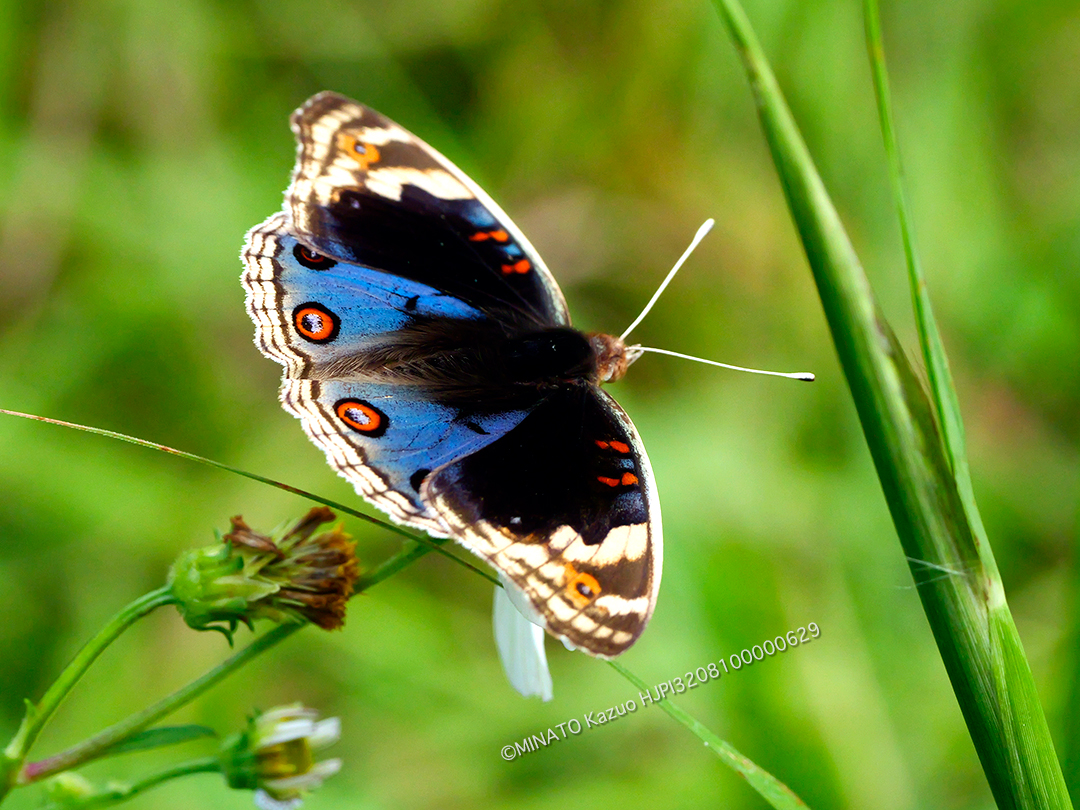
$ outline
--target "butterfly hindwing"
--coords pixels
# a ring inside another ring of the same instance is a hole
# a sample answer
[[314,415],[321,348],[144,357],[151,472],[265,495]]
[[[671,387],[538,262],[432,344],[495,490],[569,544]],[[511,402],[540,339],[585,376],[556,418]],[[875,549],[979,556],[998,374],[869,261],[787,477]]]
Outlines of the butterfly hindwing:
[[370,108],[333,93],[319,93],[293,114],[292,125],[298,141],[297,165],[285,200],[293,231],[318,252],[359,263],[434,286],[479,308],[499,310],[504,318],[545,325],[568,325],[569,319],[561,291],[534,248],[498,206],[478,186],[445,157],[400,126]]
[[421,487],[432,471],[482,448],[513,428],[526,414],[519,411],[464,418],[453,409],[432,401],[419,390],[395,385],[334,380],[286,380],[280,396],[286,409],[300,418],[309,437],[325,451],[329,463],[351,482],[364,497],[399,521],[420,528],[436,536],[447,536],[449,531],[439,515],[420,497]]
[[613,657],[634,642],[651,616],[660,579],[663,550],[659,506],[649,460],[629,418],[608,395],[595,386],[569,386],[550,395],[504,437],[433,474],[423,493],[462,543],[495,566],[520,589],[553,634],[598,656]]

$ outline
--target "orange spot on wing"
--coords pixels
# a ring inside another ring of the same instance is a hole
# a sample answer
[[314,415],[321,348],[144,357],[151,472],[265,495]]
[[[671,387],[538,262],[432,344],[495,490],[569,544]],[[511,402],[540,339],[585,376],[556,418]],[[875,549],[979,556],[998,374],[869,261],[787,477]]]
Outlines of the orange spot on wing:
[[606,485],[611,487],[615,487],[620,484],[620,480],[603,476],[598,476],[597,479],[600,482]]
[[379,162],[380,156],[379,151],[374,145],[361,142],[356,136],[348,133],[338,133],[338,148],[358,164],[361,171],[368,171],[370,164]]
[[522,259],[513,264],[502,264],[502,272],[507,275],[514,273],[523,274],[528,272],[531,267],[530,261],[526,259]]
[[637,484],[639,479],[633,473],[627,472],[622,475],[621,481],[621,485],[628,486]]
[[565,567],[565,579],[564,592],[569,601],[580,609],[587,607],[603,590],[594,576],[586,572],[578,572],[571,563],[567,563]]
[[473,234],[468,237],[470,241],[485,241],[489,239],[499,242],[507,242],[509,239],[509,234],[502,229],[491,231],[480,231]]
[[618,441],[612,440],[610,443],[610,445],[613,449],[622,454],[627,454],[630,452],[630,448],[627,444]]
[[606,449],[609,447],[609,443],[605,441],[599,440],[595,440],[595,444],[602,449]]

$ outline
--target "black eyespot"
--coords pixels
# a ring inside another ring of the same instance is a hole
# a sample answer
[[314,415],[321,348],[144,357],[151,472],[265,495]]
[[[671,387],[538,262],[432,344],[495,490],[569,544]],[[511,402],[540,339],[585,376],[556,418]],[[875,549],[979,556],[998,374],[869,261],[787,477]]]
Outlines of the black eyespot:
[[408,299],[405,304],[405,309],[408,311],[415,311],[418,303],[419,296],[415,295]]
[[489,435],[489,432],[485,430],[482,426],[471,420],[463,421],[464,426],[476,433],[483,435]]
[[419,493],[422,484],[424,480],[431,471],[430,469],[425,469],[421,468],[421,469],[416,470],[410,478],[410,483],[414,490]]
[[575,585],[576,590],[583,596],[591,599],[594,595],[593,591],[587,583],[583,581],[578,581]]
[[293,254],[296,259],[301,265],[310,269],[319,270],[326,270],[336,265],[336,261],[310,250],[304,246],[298,243],[293,250]]

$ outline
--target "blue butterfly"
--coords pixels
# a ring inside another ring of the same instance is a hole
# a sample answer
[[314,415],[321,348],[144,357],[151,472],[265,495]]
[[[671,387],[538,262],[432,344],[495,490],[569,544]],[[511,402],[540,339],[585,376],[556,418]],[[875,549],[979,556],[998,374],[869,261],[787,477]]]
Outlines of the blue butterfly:
[[335,93],[319,93],[293,114],[291,123],[298,142],[297,159],[283,209],[249,232],[242,256],[246,268],[242,277],[258,349],[284,367],[280,401],[360,495],[399,523],[455,540],[496,568],[538,622],[556,637],[601,658],[619,655],[639,637],[654,609],[661,575],[662,531],[655,480],[644,448],[628,416],[599,385],[620,378],[635,356],[618,337],[574,331],[561,291],[535,250],[502,210],[466,175],[424,142],[375,111]]

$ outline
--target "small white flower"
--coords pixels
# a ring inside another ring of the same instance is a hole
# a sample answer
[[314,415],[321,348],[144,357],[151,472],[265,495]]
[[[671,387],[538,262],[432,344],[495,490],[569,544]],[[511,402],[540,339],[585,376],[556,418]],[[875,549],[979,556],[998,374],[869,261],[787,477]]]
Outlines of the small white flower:
[[339,718],[318,719],[318,713],[298,703],[275,708],[250,718],[247,729],[226,741],[221,751],[222,771],[230,787],[255,790],[255,803],[262,810],[292,810],[301,804],[303,794],[317,788],[328,778],[340,770],[343,762],[337,758],[315,762],[314,752],[332,744],[340,738],[341,729]]
[[499,574],[504,587],[495,587],[493,614],[494,634],[501,662],[508,679],[513,687],[526,698],[537,694],[545,702],[553,698],[553,686],[544,648],[545,632],[543,622],[520,589],[504,576]]

